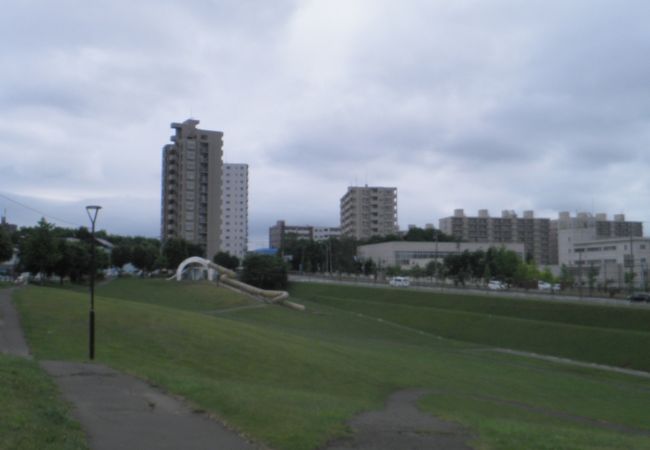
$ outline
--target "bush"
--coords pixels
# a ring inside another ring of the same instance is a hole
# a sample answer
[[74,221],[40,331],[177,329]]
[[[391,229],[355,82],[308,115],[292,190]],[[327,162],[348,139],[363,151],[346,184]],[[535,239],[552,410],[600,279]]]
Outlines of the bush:
[[287,268],[284,261],[278,256],[254,254],[249,254],[243,261],[242,281],[257,287],[264,289],[286,289],[288,282]]

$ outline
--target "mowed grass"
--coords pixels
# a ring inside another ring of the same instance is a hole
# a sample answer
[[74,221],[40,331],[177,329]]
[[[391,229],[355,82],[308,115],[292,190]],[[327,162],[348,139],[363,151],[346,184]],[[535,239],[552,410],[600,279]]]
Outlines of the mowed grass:
[[53,382],[38,366],[35,362],[21,358],[0,354],[0,450],[31,450],[54,449],[77,450],[87,449],[85,437],[78,424],[69,418],[69,407],[61,399]]
[[489,297],[454,295],[418,291],[309,284],[301,284],[293,286],[292,295],[304,298],[321,305],[382,319],[397,324],[448,338],[490,346],[514,349],[570,358],[578,360],[641,370],[650,371],[650,310],[630,308]]
[[[276,306],[248,309],[219,308],[220,298],[229,305],[231,292],[206,285],[196,296],[195,305],[206,305],[205,311],[184,301],[184,291],[194,285],[151,280],[119,281],[97,289],[97,360],[149,380],[215,414],[240,431],[276,449],[301,450],[320,448],[330,439],[351,433],[344,421],[362,411],[381,408],[386,398],[397,389],[422,386],[432,392],[420,404],[428,413],[462,422],[474,433],[473,444],[479,448],[650,449],[650,380],[487,352],[482,347],[444,339],[364,313],[345,308],[342,291],[335,295],[342,303],[333,305],[306,290],[309,286],[296,286],[294,300],[309,306],[305,313]],[[64,290],[32,287],[15,294],[29,341],[36,358],[83,360],[86,351],[88,295]],[[627,431],[608,430],[603,424],[623,425]],[[348,302],[356,306],[355,294]]]
[[193,311],[203,311],[216,310],[250,305],[256,302],[245,295],[226,289],[215,289],[213,284],[206,282],[178,282],[159,279],[146,279],[125,277],[117,280],[99,285],[96,290],[97,294],[108,297],[158,305]]

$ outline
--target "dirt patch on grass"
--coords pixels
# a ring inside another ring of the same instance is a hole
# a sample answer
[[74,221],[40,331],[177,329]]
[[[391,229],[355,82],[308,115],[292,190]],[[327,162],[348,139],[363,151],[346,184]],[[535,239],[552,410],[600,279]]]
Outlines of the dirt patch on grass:
[[363,413],[347,422],[354,432],[352,437],[336,440],[325,445],[324,450],[391,450],[398,449],[421,450],[472,450],[467,442],[474,437],[468,430],[455,423],[444,421],[422,412],[417,407],[417,400],[430,392],[422,389],[410,389],[397,392],[390,396],[383,410]]

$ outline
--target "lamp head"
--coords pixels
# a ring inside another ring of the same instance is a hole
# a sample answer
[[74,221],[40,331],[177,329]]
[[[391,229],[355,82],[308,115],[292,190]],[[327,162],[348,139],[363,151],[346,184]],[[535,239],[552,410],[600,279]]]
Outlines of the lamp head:
[[93,225],[94,225],[96,219],[98,214],[98,212],[102,207],[98,205],[89,205],[85,207],[87,208],[86,209],[89,217]]

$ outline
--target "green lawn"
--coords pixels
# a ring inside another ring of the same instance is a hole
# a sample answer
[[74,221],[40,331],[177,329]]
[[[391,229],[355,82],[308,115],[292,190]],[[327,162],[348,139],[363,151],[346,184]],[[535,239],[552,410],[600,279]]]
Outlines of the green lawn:
[[[650,380],[533,360],[485,351],[484,346],[439,338],[425,332],[427,323],[435,318],[428,307],[416,303],[426,301],[395,290],[358,289],[300,285],[293,288],[294,299],[309,308],[303,313],[277,306],[251,309],[235,309],[251,302],[246,298],[212,286],[149,280],[118,280],[97,289],[97,360],[147,379],[217,415],[236,428],[276,449],[297,450],[319,448],[331,438],[349,433],[344,421],[361,411],[381,408],[389,393],[408,387],[427,387],[432,393],[421,401],[421,407],[435,415],[450,418],[469,426],[477,437],[473,445],[483,449],[609,448],[614,449],[650,449],[650,437],[604,429],[596,424],[611,423],[650,433]],[[83,360],[86,354],[88,294],[58,289],[32,287],[15,294],[28,339],[36,358]],[[482,313],[436,307],[436,314],[457,313],[460,327],[471,325],[461,314],[473,314],[475,323],[502,335],[511,322],[481,322]],[[606,328],[615,341],[621,328]],[[522,320],[513,313],[501,319]],[[394,309],[401,302],[416,302]],[[524,335],[527,327],[522,327],[516,332]],[[536,317],[535,322],[554,324]],[[445,320],[457,320],[451,314]]]
[[527,300],[478,296],[445,295],[414,291],[306,284],[296,284],[292,290],[292,294],[324,306],[375,317],[397,324],[448,338],[480,344],[559,356],[585,361],[650,371],[650,310]]
[[86,449],[85,437],[78,424],[69,419],[69,408],[60,398],[57,390],[50,378],[41,370],[35,362],[15,357],[0,354],[0,450],[31,450],[54,449],[79,450]]

